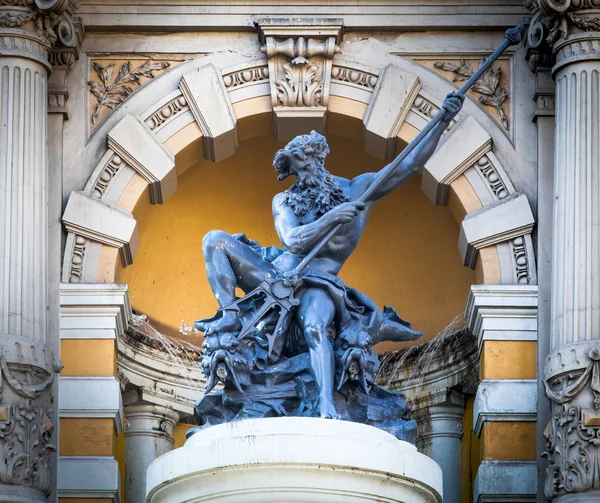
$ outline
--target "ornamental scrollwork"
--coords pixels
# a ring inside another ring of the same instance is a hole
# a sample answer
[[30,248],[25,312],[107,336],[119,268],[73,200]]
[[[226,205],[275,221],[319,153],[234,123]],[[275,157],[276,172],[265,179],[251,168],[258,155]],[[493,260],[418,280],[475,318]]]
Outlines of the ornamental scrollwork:
[[152,79],[156,76],[154,72],[164,70],[170,66],[170,62],[152,62],[149,59],[137,67],[132,69],[132,62],[128,61],[122,64],[119,70],[113,79],[116,63],[111,63],[106,65],[96,62],[93,63],[93,68],[98,77],[99,81],[90,80],[88,83],[91,92],[97,100],[91,121],[94,125],[98,123],[101,111],[105,108],[113,109],[125,101],[134,90],[142,85],[141,78]]

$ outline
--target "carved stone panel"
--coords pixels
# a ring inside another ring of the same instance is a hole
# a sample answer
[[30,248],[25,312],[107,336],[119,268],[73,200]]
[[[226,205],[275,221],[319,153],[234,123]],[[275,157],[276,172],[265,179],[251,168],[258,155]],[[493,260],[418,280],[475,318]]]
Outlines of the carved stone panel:
[[[510,60],[501,58],[479,80],[467,94],[479,102],[483,107],[506,131],[510,131]],[[415,61],[430,69],[444,78],[452,82],[459,87],[475,73],[485,58],[479,58],[468,55],[464,57],[438,55],[438,56]]]
[[89,64],[89,78],[88,87],[90,95],[89,104],[89,111],[90,131],[94,130],[114,109],[118,107],[137,90],[152,80],[182,61],[181,59],[166,58],[158,56],[150,58],[141,58],[137,56],[117,56],[111,57],[90,55]]
[[3,336],[0,343],[0,485],[13,485],[31,489],[31,501],[45,501],[45,496],[50,495],[54,482],[51,470],[50,455],[56,448],[53,437],[54,427],[51,421],[54,398],[51,385],[56,371],[51,351],[41,343],[23,337]]

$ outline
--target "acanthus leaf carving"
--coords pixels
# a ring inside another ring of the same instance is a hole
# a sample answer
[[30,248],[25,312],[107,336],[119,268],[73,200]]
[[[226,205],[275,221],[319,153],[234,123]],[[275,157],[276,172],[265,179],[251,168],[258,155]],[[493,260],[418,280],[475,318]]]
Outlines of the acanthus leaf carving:
[[99,78],[99,82],[90,80],[88,84],[90,88],[90,92],[94,95],[97,101],[91,121],[93,125],[97,124],[101,112],[104,107],[113,109],[125,101],[134,90],[142,85],[141,78],[153,79],[155,76],[154,72],[166,69],[170,66],[170,62],[152,62],[149,59],[139,66],[133,69],[131,61],[123,63],[113,81],[113,75],[117,64],[111,63],[105,66],[97,62],[93,62],[93,68]]

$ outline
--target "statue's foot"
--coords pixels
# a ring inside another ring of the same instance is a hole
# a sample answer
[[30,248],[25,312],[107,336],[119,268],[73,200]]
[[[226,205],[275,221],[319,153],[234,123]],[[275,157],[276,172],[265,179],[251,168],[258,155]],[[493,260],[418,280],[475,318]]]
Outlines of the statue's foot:
[[224,310],[222,317],[206,327],[205,334],[207,336],[220,333],[236,333],[240,331],[242,327],[242,323],[239,317],[239,312],[232,310]]
[[338,418],[339,414],[337,412],[331,400],[321,400],[319,408],[319,413],[321,418],[328,419],[333,419]]

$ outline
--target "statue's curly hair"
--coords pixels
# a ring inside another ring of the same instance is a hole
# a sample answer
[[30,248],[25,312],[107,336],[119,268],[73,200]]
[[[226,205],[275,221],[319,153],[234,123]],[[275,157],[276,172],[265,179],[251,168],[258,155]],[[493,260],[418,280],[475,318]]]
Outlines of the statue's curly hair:
[[286,147],[278,151],[274,156],[273,165],[276,171],[279,173],[278,180],[282,180],[288,177],[290,174],[289,160],[293,157],[303,160],[310,156],[314,159],[319,167],[323,168],[326,157],[330,152],[330,150],[325,137],[313,130],[310,134],[298,135],[286,145]]

